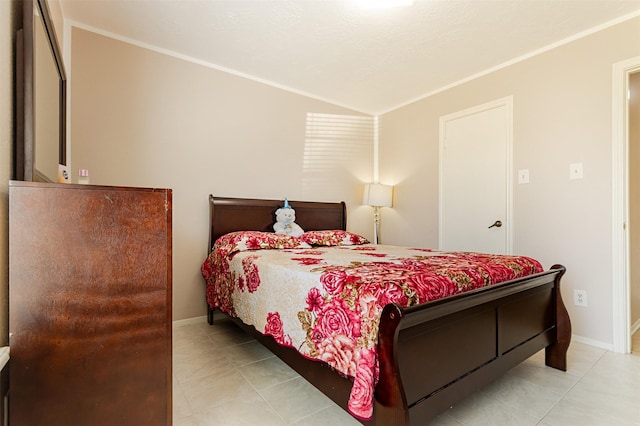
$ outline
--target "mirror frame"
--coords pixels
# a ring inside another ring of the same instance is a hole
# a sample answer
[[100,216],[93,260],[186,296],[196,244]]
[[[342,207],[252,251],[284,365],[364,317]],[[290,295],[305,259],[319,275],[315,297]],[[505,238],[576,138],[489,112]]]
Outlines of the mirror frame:
[[23,5],[22,16],[23,27],[17,33],[16,58],[16,115],[17,119],[16,132],[14,180],[51,182],[51,177],[46,176],[38,171],[35,166],[35,153],[37,141],[35,139],[35,112],[34,45],[35,18],[35,7],[39,13],[49,42],[49,47],[56,65],[59,77],[59,164],[66,164],[66,77],[60,49],[46,0],[22,0]]

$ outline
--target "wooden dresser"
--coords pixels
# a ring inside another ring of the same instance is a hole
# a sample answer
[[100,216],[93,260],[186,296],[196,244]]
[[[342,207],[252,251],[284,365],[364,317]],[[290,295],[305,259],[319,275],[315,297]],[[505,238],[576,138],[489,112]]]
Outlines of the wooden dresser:
[[172,330],[171,317],[172,251],[172,193],[170,189],[155,189],[23,182],[11,181],[9,187],[9,314],[10,352],[9,420],[13,426],[98,425],[121,426],[170,425],[172,421]]

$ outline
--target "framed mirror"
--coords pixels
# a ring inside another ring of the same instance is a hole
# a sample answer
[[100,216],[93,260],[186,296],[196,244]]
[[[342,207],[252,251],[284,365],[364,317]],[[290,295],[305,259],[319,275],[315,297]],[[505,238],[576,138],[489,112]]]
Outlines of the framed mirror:
[[57,182],[58,164],[66,164],[66,78],[60,50],[46,0],[23,0],[23,27],[17,33],[16,64],[16,115],[17,119],[14,180],[53,182]]

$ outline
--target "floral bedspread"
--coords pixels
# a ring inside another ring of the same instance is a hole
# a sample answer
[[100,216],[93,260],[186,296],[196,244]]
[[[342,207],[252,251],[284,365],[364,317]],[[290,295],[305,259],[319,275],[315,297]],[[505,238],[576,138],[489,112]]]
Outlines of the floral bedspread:
[[207,299],[210,306],[224,311],[274,338],[278,343],[295,348],[306,357],[326,362],[340,373],[354,379],[348,406],[350,414],[365,421],[372,417],[374,390],[378,378],[377,341],[378,326],[383,306],[392,302],[408,306],[433,300],[543,271],[539,262],[528,257],[440,251],[379,245],[346,245],[297,248],[230,251],[217,247],[203,263],[202,272],[207,284]]

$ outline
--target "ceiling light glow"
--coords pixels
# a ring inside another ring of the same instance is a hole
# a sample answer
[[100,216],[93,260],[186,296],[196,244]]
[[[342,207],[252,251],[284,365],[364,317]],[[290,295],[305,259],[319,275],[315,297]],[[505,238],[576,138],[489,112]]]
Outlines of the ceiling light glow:
[[399,7],[403,7],[412,6],[415,0],[356,0],[359,6],[364,9],[385,9]]

